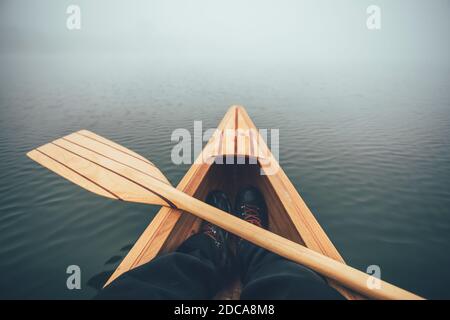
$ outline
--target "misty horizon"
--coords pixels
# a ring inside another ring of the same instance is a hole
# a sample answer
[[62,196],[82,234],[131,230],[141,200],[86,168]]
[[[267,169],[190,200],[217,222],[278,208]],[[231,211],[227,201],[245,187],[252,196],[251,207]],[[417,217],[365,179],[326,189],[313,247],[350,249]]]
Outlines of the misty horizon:
[[[212,60],[222,62],[253,61],[271,64],[324,63],[384,61],[442,65],[448,66],[450,53],[447,35],[450,25],[450,1],[438,0],[432,2],[414,1],[290,1],[275,2],[271,1],[230,1],[226,2],[199,0],[191,2],[173,0],[169,1],[76,1],[3,1],[0,5],[0,54],[79,54],[95,56],[99,54],[141,56],[146,58],[180,62]],[[381,8],[381,30],[368,30],[366,26],[367,7],[373,3]],[[67,15],[66,10],[71,3],[81,8],[81,30],[68,30],[66,26]]]

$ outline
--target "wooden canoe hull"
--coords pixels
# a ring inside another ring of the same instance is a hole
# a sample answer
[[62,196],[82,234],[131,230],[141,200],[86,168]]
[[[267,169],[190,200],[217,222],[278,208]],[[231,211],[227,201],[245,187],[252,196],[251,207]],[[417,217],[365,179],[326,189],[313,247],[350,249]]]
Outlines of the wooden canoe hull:
[[[256,130],[255,126],[244,109],[239,106],[232,106],[226,114],[219,125],[217,130],[195,162],[177,186],[178,189],[196,198],[204,200],[208,192],[219,189],[225,191],[233,202],[237,191],[243,186],[251,185],[259,188],[265,197],[269,214],[269,230],[275,233],[339,261],[343,262],[343,259],[275,159],[265,143]],[[125,272],[150,261],[157,255],[173,251],[186,239],[197,232],[202,221],[193,215],[163,206],[112,275],[105,285],[109,283]],[[235,299],[239,297],[240,290],[239,281],[237,280],[217,296],[218,298]],[[348,299],[358,299],[363,298],[334,283],[329,282]],[[221,164],[219,163],[233,160],[234,164]],[[237,164],[238,159],[246,164]],[[229,132],[235,132],[234,136]]]

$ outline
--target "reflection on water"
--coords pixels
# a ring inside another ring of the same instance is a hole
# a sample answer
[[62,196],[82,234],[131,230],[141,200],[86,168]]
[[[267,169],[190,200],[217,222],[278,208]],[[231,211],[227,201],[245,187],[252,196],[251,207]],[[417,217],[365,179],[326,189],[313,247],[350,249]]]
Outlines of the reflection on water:
[[87,281],[87,285],[91,288],[98,292],[102,289],[104,285],[111,275],[113,273],[114,269],[109,269],[111,270],[101,272],[93,276]]
[[[370,264],[381,266],[382,278],[425,296],[449,298],[450,236],[450,115],[449,70],[405,65],[344,65],[340,66],[310,65],[285,67],[240,65],[162,65],[157,61],[124,57],[118,60],[103,58],[87,60],[81,56],[13,57],[2,56],[0,60],[0,231],[0,298],[92,298],[152,219],[159,208],[110,200],[96,196],[41,168],[24,156],[27,150],[84,127],[115,141],[151,159],[175,185],[188,169],[170,162],[171,132],[177,128],[193,129],[193,120],[203,120],[203,129],[216,126],[230,104],[243,104],[258,127],[280,129],[280,163],[342,254],[351,265],[364,270]],[[82,271],[82,291],[68,291],[65,286],[67,265],[78,264]]]

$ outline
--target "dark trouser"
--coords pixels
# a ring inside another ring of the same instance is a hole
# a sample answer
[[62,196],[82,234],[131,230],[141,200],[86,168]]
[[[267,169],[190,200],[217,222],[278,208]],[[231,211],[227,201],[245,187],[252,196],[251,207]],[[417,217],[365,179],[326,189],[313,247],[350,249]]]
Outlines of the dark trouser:
[[[227,271],[221,267],[220,260],[221,260],[220,251],[214,245],[212,239],[203,234],[197,234],[186,240],[177,251],[157,257],[148,263],[123,274],[98,294],[97,299],[210,299],[214,297],[228,279]],[[241,299],[344,299],[341,295],[327,284],[322,277],[309,269],[256,246],[246,241],[241,241],[239,249],[239,260],[240,272],[242,284]]]

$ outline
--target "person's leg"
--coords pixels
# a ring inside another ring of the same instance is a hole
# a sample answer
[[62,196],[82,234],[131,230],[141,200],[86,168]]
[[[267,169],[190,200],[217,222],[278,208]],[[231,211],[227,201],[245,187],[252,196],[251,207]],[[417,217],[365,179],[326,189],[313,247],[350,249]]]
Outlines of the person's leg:
[[307,268],[245,241],[243,241],[239,246],[239,252],[241,271],[241,280],[243,285],[243,289],[241,293],[241,299],[297,299],[301,300],[328,299],[345,299],[335,289],[329,286],[323,278],[313,271]]
[[124,273],[99,293],[96,299],[209,299],[218,291],[221,285],[220,279],[223,279],[219,253],[213,239],[202,233],[200,233],[189,238],[179,247],[177,251],[157,257],[148,263]]
[[[303,266],[290,261],[241,239],[238,244],[237,251],[241,272],[241,280],[243,284],[243,289],[241,293],[241,299],[342,299],[343,297],[335,290],[327,284],[323,278],[311,270]],[[263,196],[256,188],[248,187],[240,191],[237,196],[235,208],[236,214],[246,221],[266,229],[268,225],[268,218],[267,207]]]
[[[227,243],[227,232],[205,221],[202,225],[201,232],[187,239],[175,252],[159,256],[148,263],[124,273],[99,293],[96,299],[209,299],[213,297],[225,282],[232,271],[232,260]],[[231,212],[231,205],[226,195],[222,192],[215,191],[210,193],[206,199],[206,202],[225,211]]]

